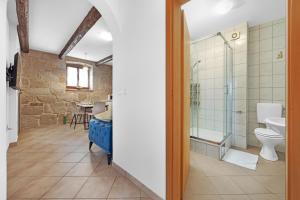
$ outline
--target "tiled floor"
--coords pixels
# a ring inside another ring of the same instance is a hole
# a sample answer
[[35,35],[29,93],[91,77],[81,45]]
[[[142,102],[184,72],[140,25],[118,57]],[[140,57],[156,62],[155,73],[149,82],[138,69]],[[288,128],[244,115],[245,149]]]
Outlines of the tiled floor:
[[149,200],[144,193],[131,182],[111,167],[107,165],[107,160],[105,154],[98,148],[94,145],[90,153],[88,149],[88,143],[87,132],[78,127],[75,131],[67,126],[61,126],[59,127],[53,127],[43,128],[32,131],[28,131],[20,135],[18,145],[10,148],[8,154],[8,199],[13,200],[17,200],[28,199],[32,200],[43,199],[94,199],[145,200]]
[[[184,200],[285,200],[285,161],[282,159],[276,162],[272,162],[259,158],[258,167],[256,171],[250,170],[240,167],[199,154],[200,153],[191,152],[190,174],[185,194]],[[247,150],[258,155],[258,148],[252,148]],[[281,155],[280,157],[285,157]]]

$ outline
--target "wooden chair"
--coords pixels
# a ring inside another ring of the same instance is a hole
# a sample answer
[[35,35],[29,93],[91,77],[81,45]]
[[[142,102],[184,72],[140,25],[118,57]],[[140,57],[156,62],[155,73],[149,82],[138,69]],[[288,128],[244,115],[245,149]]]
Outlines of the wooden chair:
[[[84,112],[80,107],[75,104],[77,103],[74,103],[74,106],[75,108],[72,114],[72,116],[73,116],[71,121],[70,126],[71,127],[74,121],[74,130],[76,127],[76,125],[81,123],[82,117],[84,117]],[[78,120],[79,117],[79,122]]]

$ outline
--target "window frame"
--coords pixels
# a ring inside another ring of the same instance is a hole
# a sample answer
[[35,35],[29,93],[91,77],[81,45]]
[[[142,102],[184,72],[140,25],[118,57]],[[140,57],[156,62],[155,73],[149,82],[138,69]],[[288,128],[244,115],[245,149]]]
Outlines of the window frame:
[[[89,90],[91,89],[90,80],[91,67],[87,65],[81,64],[67,63],[66,66],[66,89],[71,90]],[[79,69],[85,68],[83,67],[87,67],[88,69],[88,87],[80,87],[79,82],[79,75],[80,77]],[[76,68],[77,70],[77,86],[68,86],[68,67]]]

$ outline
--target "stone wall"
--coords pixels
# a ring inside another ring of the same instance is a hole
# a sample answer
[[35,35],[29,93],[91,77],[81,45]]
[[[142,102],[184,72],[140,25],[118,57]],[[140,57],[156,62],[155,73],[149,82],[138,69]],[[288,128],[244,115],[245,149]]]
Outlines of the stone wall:
[[[56,55],[37,51],[30,51],[30,53],[21,55],[21,65],[19,73],[20,77],[19,87],[21,91],[20,98],[20,126],[21,130],[25,129],[34,128],[63,123],[63,117],[67,115],[68,121],[71,119],[71,114],[74,109],[76,103],[83,101],[94,102],[106,99],[108,95],[112,93],[112,67],[103,65],[95,67],[93,63],[88,61],[68,57],[62,60]],[[66,88],[66,61],[91,64],[93,67],[93,91],[67,90]]]

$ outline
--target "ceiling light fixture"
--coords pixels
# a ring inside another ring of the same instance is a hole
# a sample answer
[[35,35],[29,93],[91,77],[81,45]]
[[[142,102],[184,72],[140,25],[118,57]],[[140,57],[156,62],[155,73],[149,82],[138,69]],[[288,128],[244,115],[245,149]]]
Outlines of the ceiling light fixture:
[[100,33],[100,38],[104,40],[109,42],[113,40],[112,35],[110,32],[104,31]]
[[222,0],[216,5],[215,9],[216,13],[222,15],[226,14],[233,8],[234,4],[232,0]]

